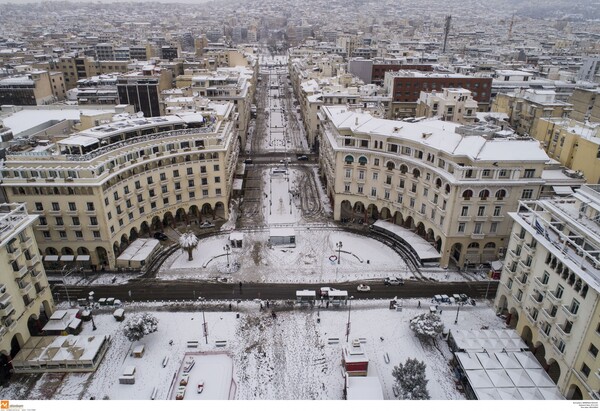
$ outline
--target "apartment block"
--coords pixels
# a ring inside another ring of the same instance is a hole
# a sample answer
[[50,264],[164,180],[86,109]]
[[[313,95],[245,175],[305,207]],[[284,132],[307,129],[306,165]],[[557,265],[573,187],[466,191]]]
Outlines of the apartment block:
[[226,218],[236,162],[240,147],[235,128],[237,116],[232,104],[211,104],[202,113],[181,113],[175,116],[124,119],[120,121],[101,125],[73,135],[41,150],[22,152],[9,152],[1,169],[4,189],[11,202],[22,198],[30,212],[40,216],[34,228],[39,247],[46,256],[90,256],[90,265],[114,268],[116,257],[135,239],[179,222],[200,222],[204,218]]
[[[48,71],[33,70],[24,75],[0,79],[0,105],[42,105],[49,104],[57,100],[55,93],[64,97],[65,91],[59,75],[53,73],[52,77]],[[53,89],[53,83],[57,88]]]
[[512,225],[506,213],[517,210],[519,200],[538,198],[543,182],[541,175],[548,158],[535,139],[506,139],[500,128],[483,131],[477,127],[436,120],[428,120],[412,123],[374,118],[370,115],[338,106],[323,106],[320,112],[320,172],[326,184],[326,190],[334,209],[334,220],[361,219],[368,223],[378,220],[385,220],[409,229],[429,241],[441,255],[441,266],[453,264],[460,266],[489,262],[503,256]]
[[477,118],[476,114],[478,107],[477,102],[472,98],[472,94],[469,90],[460,88],[444,88],[441,93],[436,91],[430,92],[421,92],[417,104],[416,117],[436,117],[445,121],[450,121],[462,124],[473,124]]
[[391,109],[391,118],[399,118],[414,117],[416,114],[417,102],[422,91],[428,92],[445,88],[464,88],[470,90],[473,98],[478,102],[478,111],[488,111],[489,107],[492,79],[487,77],[473,77],[456,74],[431,73],[415,71],[402,70],[398,71],[391,71],[385,72],[384,83],[385,88],[392,98]]
[[54,311],[54,304],[37,244],[35,238],[34,229],[38,216],[34,214],[28,214],[25,204],[5,204],[0,204],[0,364],[0,381],[6,380],[11,367],[10,361],[19,351],[31,335],[38,335],[42,327]]
[[540,118],[547,117],[568,117],[572,109],[570,104],[557,100],[555,91],[542,89],[525,89],[512,93],[500,93],[495,97],[490,111],[506,113],[509,117],[509,122],[516,132],[522,135],[526,134],[531,135],[536,127]]
[[509,238],[508,250],[495,303],[498,314],[504,316],[508,325],[519,333],[567,399],[598,399],[600,387],[600,361],[598,355],[600,344],[600,307],[599,303],[600,243],[600,185],[581,186],[572,197],[520,202],[518,211],[509,214],[514,223]]
[[587,89],[585,88],[578,88],[574,90],[568,102],[572,105],[572,112],[570,113],[570,117],[575,120],[582,122],[588,121],[596,123],[600,123],[600,88]]
[[565,118],[539,118],[536,127],[532,132],[532,136],[541,142],[548,155],[570,170],[582,173],[588,184],[600,184],[600,123],[581,122]]

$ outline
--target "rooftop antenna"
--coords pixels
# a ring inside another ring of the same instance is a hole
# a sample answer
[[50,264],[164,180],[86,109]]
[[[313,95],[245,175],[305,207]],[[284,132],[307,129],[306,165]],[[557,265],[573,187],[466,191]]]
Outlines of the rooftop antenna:
[[452,16],[448,15],[445,20],[444,34],[444,38],[442,54],[446,52],[447,41],[450,30],[451,22],[451,17]]

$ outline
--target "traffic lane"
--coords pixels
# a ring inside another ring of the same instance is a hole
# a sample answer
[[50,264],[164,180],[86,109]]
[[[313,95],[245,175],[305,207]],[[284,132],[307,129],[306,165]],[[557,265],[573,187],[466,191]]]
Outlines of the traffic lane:
[[[69,297],[72,301],[81,298],[87,298],[90,291],[94,291],[95,299],[112,297],[124,301],[140,301],[171,300],[186,301],[195,300],[201,297],[211,300],[250,300],[257,299],[294,300],[296,290],[314,290],[318,293],[321,287],[329,286],[337,289],[346,291],[356,299],[426,298],[432,298],[437,294],[466,294],[470,297],[477,298],[484,298],[486,294],[490,298],[494,297],[499,284],[495,281],[467,282],[426,282],[407,280],[403,286],[386,286],[382,282],[362,281],[371,287],[370,292],[358,292],[356,288],[360,282],[335,284],[329,283],[319,284],[288,284],[242,283],[241,287],[236,283],[201,282],[191,281],[172,281],[142,280],[123,285],[102,285],[89,287],[75,286],[68,286]],[[61,301],[65,301],[67,296],[63,285],[53,287],[53,295]]]

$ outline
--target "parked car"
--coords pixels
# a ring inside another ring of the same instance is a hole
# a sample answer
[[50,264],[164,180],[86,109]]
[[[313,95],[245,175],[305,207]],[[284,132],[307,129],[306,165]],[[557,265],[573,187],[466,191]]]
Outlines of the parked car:
[[200,228],[204,229],[207,228],[212,228],[216,226],[212,223],[208,221],[206,221],[201,224],[200,223]]
[[244,160],[244,164],[253,164],[253,160],[249,158],[248,158]]
[[203,392],[204,386],[204,381],[200,381],[197,386],[197,393],[199,394]]
[[296,158],[300,161],[308,161],[308,157],[305,155],[301,155]]
[[357,287],[357,291],[360,292],[369,292],[370,290],[370,286],[363,284],[359,284]]
[[167,235],[161,232],[155,232],[153,236],[154,238],[159,240],[162,241],[168,240],[170,238]]
[[384,284],[387,285],[397,286],[400,285],[404,285],[404,280],[400,278],[394,277],[388,277],[384,280]]

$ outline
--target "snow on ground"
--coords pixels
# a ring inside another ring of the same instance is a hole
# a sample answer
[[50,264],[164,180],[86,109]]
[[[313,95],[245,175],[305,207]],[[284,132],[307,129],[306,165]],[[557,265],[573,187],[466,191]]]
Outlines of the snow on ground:
[[[2,398],[21,399],[135,399],[149,399],[156,386],[158,399],[168,399],[171,385],[176,383],[186,353],[220,353],[229,357],[197,357],[190,383],[203,378],[206,392],[198,396],[192,384],[185,399],[211,399],[215,396],[223,396],[231,387],[226,372],[208,372],[213,367],[230,367],[228,360],[233,363],[234,398],[240,400],[254,399],[271,400],[342,399],[343,381],[340,361],[342,347],[346,345],[345,330],[349,315],[348,307],[321,309],[276,307],[276,318],[271,317],[271,311],[260,311],[257,302],[240,303],[236,311],[218,311],[225,303],[207,303],[205,316],[208,327],[208,345],[202,334],[202,305],[160,307],[156,304],[136,304],[126,307],[126,317],[134,311],[150,312],[158,318],[158,331],[132,344],[123,335],[124,322],[116,322],[109,311],[95,313],[96,331],[92,331],[91,323],[85,323],[82,335],[107,334],[113,336],[108,352],[95,373],[45,374],[28,391],[23,384],[29,377],[17,376],[8,388],[2,388]],[[370,361],[369,366],[379,377],[385,399],[394,399],[392,371],[394,366],[410,357],[424,361],[427,366],[428,389],[433,400],[465,399],[455,388],[449,362],[451,355],[445,341],[437,339],[437,347],[421,343],[409,328],[409,320],[428,308],[428,301],[422,299],[422,308],[417,307],[418,299],[404,300],[403,311],[388,310],[388,300],[353,301],[350,313],[351,331],[349,340],[364,338],[363,348]],[[442,318],[448,329],[480,329],[484,324],[492,329],[505,327],[487,303],[479,301],[476,307],[464,306],[460,309],[458,325],[454,325],[456,306],[443,306]],[[130,364],[136,367],[136,382],[132,385],[119,384],[118,378]],[[145,353],[141,359],[130,356],[131,350],[139,344],[145,344]],[[189,340],[199,340],[199,348],[187,348]],[[339,344],[328,344],[328,338],[339,338]],[[217,340],[227,342],[226,348],[215,346]],[[391,361],[387,365],[383,357],[387,352]],[[166,367],[161,366],[166,357]]]
[[269,193],[269,206],[268,215],[266,219],[269,224],[287,224],[292,223],[298,220],[297,212],[297,208],[292,205],[290,190],[290,176],[287,174],[271,174],[269,179],[266,183],[265,186]]
[[[407,278],[411,275],[403,259],[390,248],[375,240],[342,231],[305,229],[296,227],[296,248],[268,247],[267,242],[269,235],[268,231],[245,232],[242,249],[232,248],[229,256],[231,265],[236,261],[242,268],[231,276],[232,281],[257,282],[335,282],[352,281],[358,279],[380,279],[389,276],[397,276]],[[185,278],[208,279],[220,277],[223,270],[220,265],[226,264],[227,255],[223,249],[228,240],[228,235],[220,235],[200,240],[198,247],[193,251],[194,261],[188,261],[187,252],[177,250],[164,264],[157,277],[163,279]],[[341,263],[337,264],[338,249],[335,245],[341,241],[343,245],[341,251]]]

